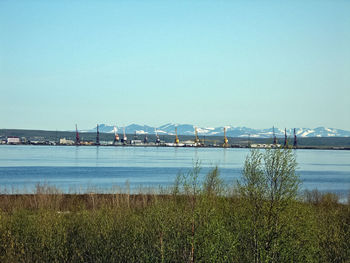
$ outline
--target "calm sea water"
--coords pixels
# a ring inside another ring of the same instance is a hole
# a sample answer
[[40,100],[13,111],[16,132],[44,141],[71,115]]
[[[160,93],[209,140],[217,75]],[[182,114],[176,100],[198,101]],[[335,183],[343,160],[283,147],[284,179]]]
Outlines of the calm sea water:
[[[248,149],[194,148],[138,147],[108,147],[42,146],[14,146],[0,145],[0,190],[12,193],[17,192],[32,192],[38,183],[53,185],[66,192],[85,192],[91,190],[105,192],[110,192],[125,186],[126,181],[134,191],[140,188],[167,186],[171,185],[179,172],[186,173],[192,168],[195,161],[200,160],[202,169],[201,174],[202,178],[214,165],[219,165],[221,176],[226,182],[231,183],[240,178],[244,161],[249,151]],[[302,181],[302,189],[315,189],[334,192],[345,197],[350,190],[350,151],[320,150],[297,150],[298,172]]]

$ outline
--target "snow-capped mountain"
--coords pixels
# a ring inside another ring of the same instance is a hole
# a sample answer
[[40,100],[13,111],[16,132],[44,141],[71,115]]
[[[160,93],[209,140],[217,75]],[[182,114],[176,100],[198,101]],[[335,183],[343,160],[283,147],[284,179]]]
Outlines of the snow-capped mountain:
[[[175,135],[175,128],[176,126],[178,135],[194,135],[195,129],[195,125],[185,124],[177,124],[169,123],[158,127],[154,127],[146,125],[133,124],[123,127],[117,127],[118,133],[122,133],[124,128],[127,134],[155,134],[156,130],[159,135]],[[213,136],[213,135],[222,136],[224,133],[224,127],[226,128],[226,133],[228,137],[240,137],[269,138],[273,137],[273,128],[263,129],[255,129],[244,127],[225,126],[221,127],[197,127],[198,135]],[[332,128],[318,127],[313,129],[309,128],[296,128],[296,135],[299,137],[350,137],[350,131]],[[103,124],[99,124],[99,131],[103,133],[114,133],[114,126]],[[275,128],[274,130],[277,137],[284,137],[284,128]],[[293,128],[288,128],[287,133],[287,137],[293,136]],[[96,127],[93,128],[86,130],[81,130],[81,132],[96,132]]]

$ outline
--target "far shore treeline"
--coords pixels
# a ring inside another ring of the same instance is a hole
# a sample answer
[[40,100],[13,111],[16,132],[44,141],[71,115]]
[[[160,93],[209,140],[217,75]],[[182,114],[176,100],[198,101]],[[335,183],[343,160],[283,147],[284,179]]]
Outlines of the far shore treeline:
[[296,171],[297,165],[293,151],[289,149],[270,149],[266,150],[252,150],[244,162],[241,179],[232,185],[225,185],[221,179],[219,167],[214,167],[207,175],[203,182],[199,180],[200,166],[198,161],[188,173],[178,175],[171,188],[131,194],[127,186],[118,193],[100,194],[91,192],[84,194],[62,194],[59,189],[46,185],[38,185],[35,194],[17,195],[2,193],[0,197],[0,262],[252,262],[350,262],[350,195],[347,203],[340,203],[337,195],[330,193],[321,193],[316,190],[298,193],[300,181]]
[[[19,129],[0,129],[0,138],[5,138],[8,136],[24,137],[28,140],[35,141],[39,140],[44,141],[59,141],[60,138],[64,138],[75,141],[76,132],[62,131],[27,130]],[[298,146],[306,148],[309,147],[323,148],[332,147],[343,147],[350,150],[350,137],[298,137]],[[252,138],[254,137],[247,138],[227,137],[230,145],[245,147],[250,143],[263,144],[270,144],[273,142],[273,138]],[[80,134],[81,140],[92,141],[96,141],[96,132],[84,132]],[[101,141],[114,141],[114,133],[100,133],[99,135]],[[204,136],[200,135],[199,138],[201,140],[205,139],[219,142],[223,141],[223,136]],[[174,135],[160,135],[160,140],[170,143],[174,141]],[[180,141],[194,140],[194,135],[179,135]],[[157,136],[153,134],[148,134],[147,137],[150,142],[155,142]],[[288,138],[288,144],[293,146],[293,139],[290,135]],[[143,140],[146,135],[142,134],[138,135],[138,139]],[[278,138],[278,143],[283,143],[284,138]],[[134,134],[127,134],[127,138],[133,138]]]

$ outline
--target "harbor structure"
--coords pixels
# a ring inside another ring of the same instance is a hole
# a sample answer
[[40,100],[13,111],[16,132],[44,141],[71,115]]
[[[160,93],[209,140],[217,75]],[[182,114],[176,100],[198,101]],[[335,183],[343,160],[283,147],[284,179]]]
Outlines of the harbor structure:
[[175,127],[175,138],[174,142],[175,144],[179,144],[179,139],[177,133],[177,127]]
[[114,139],[113,144],[117,144],[115,143],[119,142],[120,138],[119,140],[119,135],[118,135],[116,126],[114,126]]
[[64,138],[60,138],[59,140],[59,144],[64,145],[74,145],[75,142],[72,140],[71,140]]
[[[71,135],[68,135],[68,140],[62,137],[63,139],[58,138],[57,131],[56,132],[57,141],[51,140],[49,136],[45,137],[31,136],[29,138],[21,137],[9,136],[7,141],[7,137],[0,134],[0,144],[21,144],[44,145],[54,145],[58,144],[63,145],[71,145],[73,140],[73,144],[82,146],[89,145],[101,145],[105,146],[109,145],[122,146],[122,145],[129,146],[148,146],[199,147],[203,146],[208,147],[255,148],[286,148],[290,147],[295,149],[298,145],[298,141],[296,128],[291,129],[288,131],[293,132],[294,141],[292,145],[292,139],[288,137],[286,127],[284,130],[284,143],[278,144],[279,143],[273,144],[270,140],[270,145],[268,145],[268,139],[258,138],[254,140],[249,132],[246,136],[248,140],[236,138],[228,139],[228,126],[222,127],[221,140],[219,134],[212,138],[206,140],[206,136],[199,138],[198,133],[202,131],[196,126],[192,126],[192,136],[186,135],[189,131],[185,131],[181,141],[179,140],[178,125],[171,127],[175,130],[175,134],[169,133],[161,138],[160,139],[159,132],[168,133],[165,131],[161,131],[154,127],[155,139],[150,142],[150,136],[148,132],[133,129],[134,135],[131,140],[127,141],[126,132],[126,127],[123,127],[122,143],[116,143],[119,138],[116,126],[114,128],[114,140],[101,140],[102,133],[100,135],[99,129],[100,125],[96,123],[96,136],[94,136],[89,132],[78,130],[77,124],[75,124],[75,141],[74,138],[74,131],[71,131]],[[272,133],[270,129],[268,134],[273,133],[274,142],[278,141],[277,140],[274,127],[273,125]],[[303,145],[297,148],[311,148],[314,146],[305,146]],[[103,134],[104,138],[113,137],[113,129],[112,131],[112,136]],[[81,136],[80,132],[83,132],[83,137],[79,137]],[[282,130],[278,129],[279,135]],[[337,148],[341,149],[342,147]]]
[[278,148],[282,146],[279,144],[274,145],[274,144],[257,143],[256,143],[252,143],[251,145],[250,143],[250,148],[261,148],[263,149]]
[[161,141],[156,128],[155,129],[156,139],[156,143],[158,146],[161,142]]
[[228,147],[228,140],[226,136],[226,127],[224,127],[224,140],[223,147]]
[[288,147],[287,134],[286,129],[285,127],[284,136],[284,147],[287,148]]
[[127,137],[125,131],[125,127],[123,127],[123,137],[121,141],[124,145],[127,144]]
[[131,144],[136,145],[141,145],[142,143],[142,142],[139,138],[138,140],[137,131],[135,131],[134,134],[133,140],[130,141]]
[[8,136],[7,139],[7,144],[21,144],[21,139],[19,137],[15,136]]
[[100,145],[100,139],[99,130],[99,126],[97,123],[97,128],[96,141],[96,145]]
[[296,148],[297,148],[297,137],[295,127],[294,130],[294,138],[293,147]]
[[77,126],[77,123],[76,125],[76,137],[75,144],[78,145],[80,144],[80,138]]
[[200,144],[200,140],[199,140],[197,127],[195,127],[195,138],[194,142],[195,146],[199,146]]

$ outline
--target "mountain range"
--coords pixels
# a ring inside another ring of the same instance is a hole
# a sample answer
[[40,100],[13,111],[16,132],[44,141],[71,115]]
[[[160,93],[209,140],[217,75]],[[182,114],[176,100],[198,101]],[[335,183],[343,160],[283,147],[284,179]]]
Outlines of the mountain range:
[[[273,128],[263,129],[256,129],[244,127],[223,126],[221,127],[197,127],[198,135],[201,136],[223,136],[224,132],[224,127],[226,127],[226,135],[229,137],[247,137],[249,136],[253,138],[271,138],[273,135]],[[196,126],[189,124],[177,124],[169,123],[158,127],[154,127],[146,125],[133,124],[123,127],[117,127],[118,133],[123,133],[124,127],[127,134],[155,134],[156,130],[159,135],[175,135],[175,128],[176,126],[178,135],[194,135],[195,128]],[[332,128],[320,127],[315,128],[295,128],[297,137],[350,137],[350,131]],[[114,125],[99,124],[99,131],[102,133],[114,133]],[[284,129],[278,128],[274,128],[274,131],[277,137],[284,137]],[[293,128],[288,128],[287,133],[287,137],[293,136]],[[80,132],[96,132],[96,126],[95,128],[84,130],[80,130]]]

